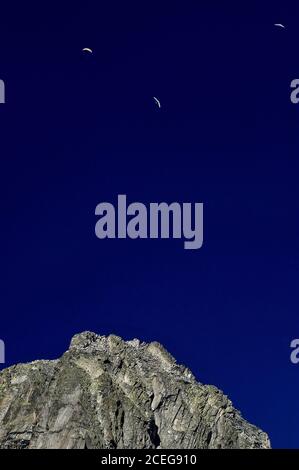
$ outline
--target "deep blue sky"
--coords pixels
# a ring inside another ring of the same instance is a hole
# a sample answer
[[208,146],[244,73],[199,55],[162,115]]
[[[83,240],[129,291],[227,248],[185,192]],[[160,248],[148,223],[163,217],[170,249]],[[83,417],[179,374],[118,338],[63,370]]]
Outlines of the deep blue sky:
[[[0,11],[0,78],[6,81],[6,104],[0,106],[1,310],[0,338],[6,341],[7,365],[42,358],[56,358],[66,349],[72,334],[88,329],[103,334],[160,341],[181,362],[189,366],[201,382],[216,384],[227,393],[246,418],[268,432],[274,447],[299,447],[298,424],[299,419],[298,388],[299,366],[291,365],[289,343],[298,336],[298,234],[298,159],[299,105],[290,104],[290,81],[299,77],[299,6],[294,2],[183,1],[91,2],[27,5],[6,4]],[[127,194],[129,202],[205,202],[203,249],[186,251],[181,240],[99,240],[94,236],[95,206],[102,201],[116,202],[117,194]],[[82,47],[93,47],[94,55],[82,54]],[[162,101],[161,111],[153,103],[153,94]],[[288,29],[276,29],[272,23],[285,23]]]

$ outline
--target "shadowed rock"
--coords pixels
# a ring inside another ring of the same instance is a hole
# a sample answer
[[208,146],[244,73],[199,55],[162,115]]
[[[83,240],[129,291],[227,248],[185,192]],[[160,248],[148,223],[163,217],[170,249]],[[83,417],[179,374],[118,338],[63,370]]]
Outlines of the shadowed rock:
[[70,348],[60,359],[53,361],[40,360],[27,364],[20,364],[4,370],[0,373],[0,448],[166,448],[186,449],[191,448],[270,448],[268,436],[263,432],[243,419],[227,397],[215,387],[198,383],[189,369],[177,364],[174,358],[158,343],[145,344],[137,340],[125,341],[113,334],[107,337],[85,332],[73,337]]

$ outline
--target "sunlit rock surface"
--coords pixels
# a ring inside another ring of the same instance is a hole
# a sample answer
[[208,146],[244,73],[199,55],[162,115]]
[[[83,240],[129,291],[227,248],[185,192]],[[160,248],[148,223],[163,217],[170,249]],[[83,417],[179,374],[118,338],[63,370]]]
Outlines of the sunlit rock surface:
[[0,448],[147,448],[178,449],[199,448],[270,448],[268,436],[263,432],[243,419],[227,397],[215,387],[198,383],[189,369],[176,363],[175,359],[158,343],[145,344],[138,340],[126,341],[113,335],[107,337],[85,332],[73,337],[69,350],[59,359],[54,361],[41,360],[14,366],[0,372]]

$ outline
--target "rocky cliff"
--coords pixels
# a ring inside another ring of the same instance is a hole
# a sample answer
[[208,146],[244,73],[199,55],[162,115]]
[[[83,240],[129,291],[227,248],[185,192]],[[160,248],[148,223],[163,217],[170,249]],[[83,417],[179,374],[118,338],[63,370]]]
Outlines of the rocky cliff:
[[41,360],[26,364],[20,364],[4,370],[0,373],[0,448],[177,448],[268,448],[270,444],[266,434],[244,420],[228,398],[214,386],[199,384],[188,369],[176,363],[175,359],[158,343],[145,344],[137,340],[125,341],[114,335],[104,337],[88,331],[73,337],[69,350],[59,359],[52,361]]

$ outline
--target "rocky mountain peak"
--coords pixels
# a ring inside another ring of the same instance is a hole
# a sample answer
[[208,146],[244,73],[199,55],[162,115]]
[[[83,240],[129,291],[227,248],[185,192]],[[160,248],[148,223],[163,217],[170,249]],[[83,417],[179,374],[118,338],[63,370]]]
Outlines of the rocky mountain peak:
[[179,365],[167,350],[157,342],[145,343],[137,339],[126,341],[116,335],[102,336],[87,331],[74,336],[71,341],[69,349],[61,358],[54,361],[41,360],[26,364],[20,364],[4,370],[0,373],[0,448],[220,448],[267,448],[271,445],[266,434],[243,419],[227,397],[216,387],[199,383],[188,368]]

